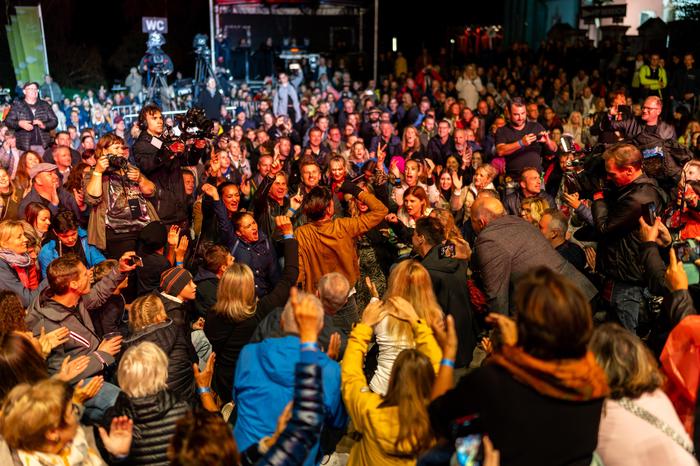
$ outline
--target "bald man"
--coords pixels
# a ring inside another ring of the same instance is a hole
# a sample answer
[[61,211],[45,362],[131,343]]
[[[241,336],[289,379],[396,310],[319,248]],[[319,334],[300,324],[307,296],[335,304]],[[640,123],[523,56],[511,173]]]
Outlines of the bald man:
[[662,100],[657,96],[651,96],[646,98],[643,104],[641,117],[637,118],[633,117],[624,119],[617,121],[618,110],[616,105],[611,106],[610,111],[611,119],[602,119],[602,127],[609,123],[609,128],[616,131],[620,131],[626,139],[634,139],[642,133],[655,136],[661,139],[676,139],[675,130],[673,126],[661,120],[662,108]]
[[472,263],[481,277],[490,312],[496,312],[512,316],[514,310],[512,296],[515,283],[526,272],[535,266],[545,266],[570,279],[581,291],[589,301],[597,294],[596,288],[586,277],[560,255],[533,225],[518,217],[506,214],[503,204],[497,199],[490,197],[479,197],[471,207],[471,223],[477,235]]

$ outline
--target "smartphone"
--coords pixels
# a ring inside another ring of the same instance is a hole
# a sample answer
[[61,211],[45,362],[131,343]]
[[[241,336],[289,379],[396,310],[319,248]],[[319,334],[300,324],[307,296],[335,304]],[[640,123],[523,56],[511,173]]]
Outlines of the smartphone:
[[653,226],[656,221],[656,207],[655,203],[651,202],[650,203],[646,203],[642,205],[642,216],[644,220],[649,226]]
[[127,258],[127,263],[132,266],[143,267],[142,257],[135,255],[134,255]]
[[695,263],[696,260],[700,259],[700,245],[694,240],[690,239],[688,240],[674,242],[672,246],[676,255],[677,260],[682,261],[684,269],[688,278],[688,285],[694,285],[700,283],[700,270]]
[[455,444],[455,452],[452,459],[451,464],[456,464],[462,466],[482,466],[484,458],[483,442],[483,432],[479,417],[475,415],[460,419],[454,430]]
[[451,243],[452,242],[448,242],[444,244],[439,246],[438,252],[439,258],[452,258],[455,256],[456,252],[455,244]]
[[622,114],[624,117],[628,117],[632,114],[631,107],[627,105],[618,105],[617,108],[618,113]]
[[300,65],[297,63],[292,63],[289,65],[289,69],[292,70],[298,70],[300,69]]

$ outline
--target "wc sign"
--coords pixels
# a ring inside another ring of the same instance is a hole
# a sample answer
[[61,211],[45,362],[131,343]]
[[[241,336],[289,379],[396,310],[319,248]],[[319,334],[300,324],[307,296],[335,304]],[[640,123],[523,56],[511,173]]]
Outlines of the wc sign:
[[142,17],[142,33],[159,33],[164,34],[168,32],[168,23],[167,18],[163,17]]

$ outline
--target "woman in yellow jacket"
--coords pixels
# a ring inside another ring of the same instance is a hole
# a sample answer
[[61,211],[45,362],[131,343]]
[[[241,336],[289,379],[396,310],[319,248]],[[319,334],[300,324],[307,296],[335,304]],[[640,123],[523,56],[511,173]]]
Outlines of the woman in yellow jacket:
[[[351,450],[348,466],[364,465],[381,466],[415,465],[418,455],[432,446],[433,439],[426,407],[430,401],[434,380],[442,358],[442,352],[431,330],[423,320],[419,319],[411,304],[398,296],[383,303],[379,301],[370,303],[363,313],[362,320],[352,331],[341,366],[341,385],[343,400],[356,430],[363,435]],[[404,350],[396,359],[392,370],[386,397],[370,391],[363,370],[363,364],[373,332],[373,327],[388,314],[410,323],[417,348]]]

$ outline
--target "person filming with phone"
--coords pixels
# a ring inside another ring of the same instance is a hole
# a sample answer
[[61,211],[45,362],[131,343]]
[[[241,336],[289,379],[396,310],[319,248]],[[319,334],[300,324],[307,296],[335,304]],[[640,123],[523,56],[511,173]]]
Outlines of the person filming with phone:
[[555,153],[557,149],[556,142],[551,139],[549,134],[540,123],[527,121],[526,107],[525,102],[516,97],[509,106],[510,116],[510,123],[498,129],[495,136],[496,152],[497,157],[505,157],[507,173],[514,177],[518,177],[525,167],[535,167],[540,173],[542,169],[542,156]]
[[[137,267],[131,263],[132,251],[123,254],[114,268],[92,287],[92,273],[83,263],[77,255],[70,254],[57,258],[48,265],[46,273],[48,288],[33,301],[28,309],[26,319],[27,327],[37,336],[44,332],[50,332],[60,327],[69,328],[70,334],[64,342],[53,349],[47,358],[49,374],[58,373],[67,356],[74,359],[80,356],[88,356],[89,360],[88,364],[82,372],[69,381],[72,385],[90,379],[101,378],[104,371],[115,363],[115,357],[120,353],[122,336],[101,339],[97,337],[96,331],[90,316],[90,311],[103,305],[131,271]],[[100,420],[107,409],[113,405],[120,391],[116,386],[104,382],[97,395],[85,404],[87,419]]]
[[642,108],[642,113],[640,117],[634,117],[628,106],[616,103],[610,107],[609,117],[601,120],[603,130],[609,129],[620,132],[622,136],[628,139],[632,139],[644,132],[665,140],[670,139],[676,139],[675,131],[673,126],[661,120],[662,108],[662,100],[657,96],[649,96],[644,101]]
[[644,294],[645,282],[640,260],[639,219],[642,215],[651,226],[655,221],[656,214],[662,212],[667,196],[655,180],[645,175],[642,169],[642,155],[639,149],[630,144],[620,143],[609,147],[603,154],[608,179],[611,183],[608,189],[601,189],[592,196],[594,200],[592,210],[595,227],[599,239],[596,257],[596,269],[604,274],[605,279],[602,296],[609,306],[609,311],[630,331],[636,331],[639,322],[640,310],[644,310],[646,303]]
[[84,180],[83,199],[85,204],[92,206],[88,227],[88,243],[106,252],[109,258],[118,258],[126,251],[135,250],[139,231],[149,223],[159,219],[154,207],[149,200],[156,195],[156,186],[144,176],[138,168],[128,164],[128,150],[123,139],[110,132],[98,141],[95,151],[97,162],[93,170],[86,174]]

